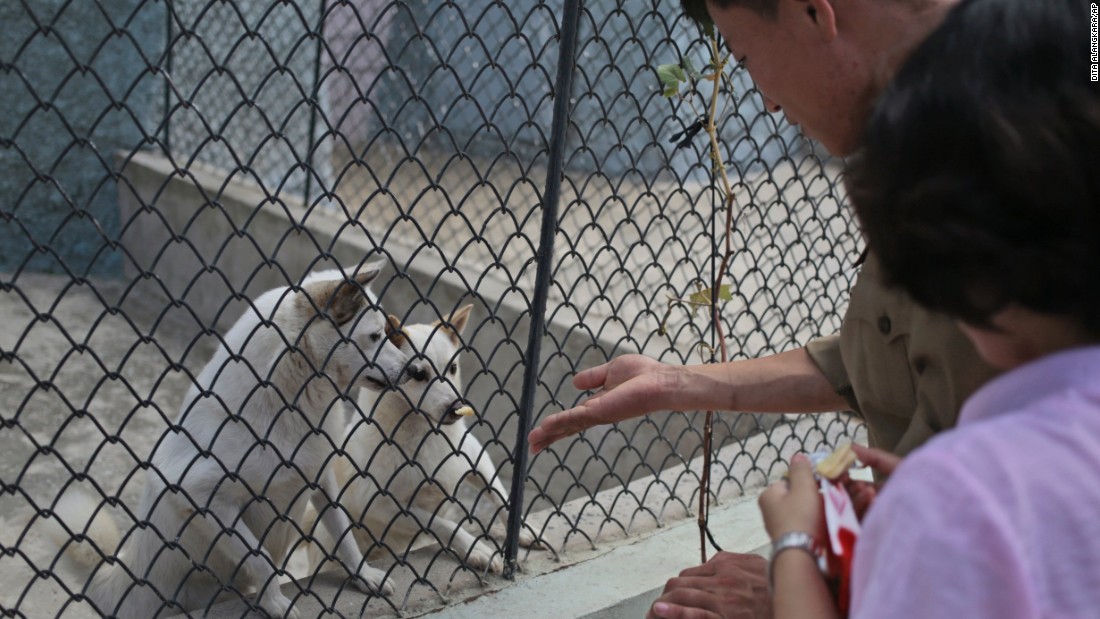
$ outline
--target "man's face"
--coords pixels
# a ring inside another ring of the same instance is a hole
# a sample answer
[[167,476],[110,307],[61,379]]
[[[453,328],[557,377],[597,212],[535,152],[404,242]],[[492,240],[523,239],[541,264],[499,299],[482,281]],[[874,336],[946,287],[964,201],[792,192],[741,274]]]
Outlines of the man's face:
[[821,26],[820,17],[805,0],[781,0],[777,17],[773,20],[741,6],[722,10],[708,1],[708,9],[718,29],[736,60],[743,63],[764,99],[766,109],[771,112],[782,112],[791,124],[799,125],[805,135],[818,141],[834,155],[845,156],[855,150],[874,95],[874,80],[859,56],[840,36],[830,36]]

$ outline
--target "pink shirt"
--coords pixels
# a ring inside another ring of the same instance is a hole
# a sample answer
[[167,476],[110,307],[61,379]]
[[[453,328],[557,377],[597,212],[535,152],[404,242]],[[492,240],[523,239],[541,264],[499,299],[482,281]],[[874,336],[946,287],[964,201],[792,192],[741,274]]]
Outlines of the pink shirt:
[[906,458],[887,484],[867,516],[855,553],[851,618],[1047,618],[1100,617],[1100,345],[1053,354],[999,376],[975,393],[963,407],[957,429],[940,435]]

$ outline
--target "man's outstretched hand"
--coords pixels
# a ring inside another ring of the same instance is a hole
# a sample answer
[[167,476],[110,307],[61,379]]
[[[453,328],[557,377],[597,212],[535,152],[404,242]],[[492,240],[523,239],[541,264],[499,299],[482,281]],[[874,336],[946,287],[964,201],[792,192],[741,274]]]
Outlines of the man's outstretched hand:
[[683,368],[666,364],[645,356],[635,354],[622,356],[602,365],[584,370],[574,376],[573,383],[577,389],[596,392],[572,408],[549,416],[529,433],[528,439],[530,451],[535,454],[560,439],[576,434],[593,426],[612,423],[658,411],[679,408],[675,403]]

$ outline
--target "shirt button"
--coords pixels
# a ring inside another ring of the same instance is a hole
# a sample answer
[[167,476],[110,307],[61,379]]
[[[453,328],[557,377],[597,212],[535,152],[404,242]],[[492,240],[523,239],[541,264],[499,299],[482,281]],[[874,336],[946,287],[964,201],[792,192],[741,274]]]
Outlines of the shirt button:
[[880,331],[883,335],[887,335],[890,333],[892,326],[890,318],[887,316],[881,316],[878,321],[878,327]]

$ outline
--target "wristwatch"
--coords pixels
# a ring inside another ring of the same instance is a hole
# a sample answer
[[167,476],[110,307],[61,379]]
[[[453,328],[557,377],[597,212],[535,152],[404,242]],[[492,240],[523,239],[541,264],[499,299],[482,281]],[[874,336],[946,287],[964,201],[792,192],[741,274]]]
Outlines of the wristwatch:
[[769,588],[774,590],[774,562],[777,556],[783,552],[792,549],[797,549],[809,553],[814,559],[818,567],[822,572],[826,572],[825,556],[824,549],[815,536],[802,531],[793,531],[782,534],[772,542],[771,558],[768,568],[768,574]]

